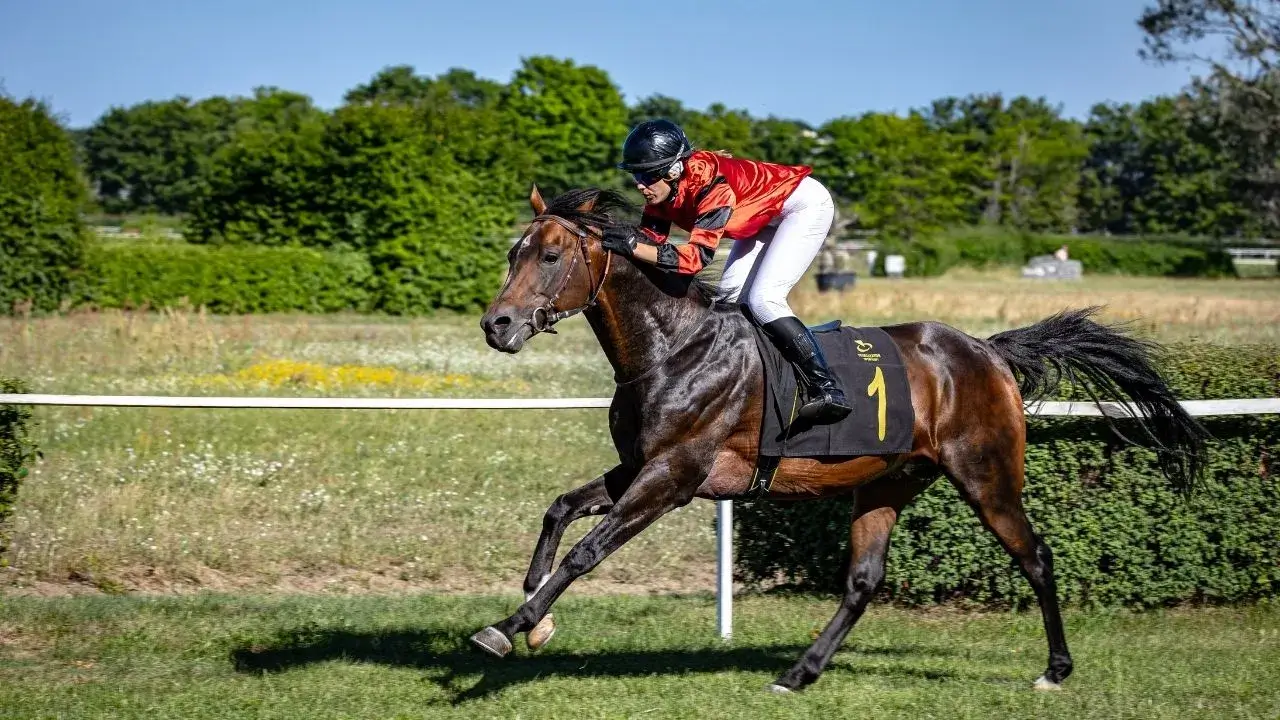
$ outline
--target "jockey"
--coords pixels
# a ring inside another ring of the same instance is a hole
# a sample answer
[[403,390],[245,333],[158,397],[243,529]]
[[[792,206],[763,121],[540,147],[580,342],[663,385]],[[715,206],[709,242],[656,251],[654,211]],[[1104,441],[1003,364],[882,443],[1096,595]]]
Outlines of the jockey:
[[[722,236],[735,239],[717,291],[722,302],[744,302],[753,321],[760,325],[788,362],[799,368],[805,395],[798,416],[816,422],[837,422],[852,411],[838,380],[830,371],[814,336],[789,307],[787,297],[823,246],[834,218],[834,203],[827,189],[810,175],[812,169],[734,158],[722,153],[694,150],[681,127],[666,119],[643,122],[626,137],[620,169],[630,172],[646,202],[639,228],[616,227],[605,233],[604,248],[678,274],[694,275],[711,262]],[[672,223],[690,233],[688,244],[677,246],[667,242]]]

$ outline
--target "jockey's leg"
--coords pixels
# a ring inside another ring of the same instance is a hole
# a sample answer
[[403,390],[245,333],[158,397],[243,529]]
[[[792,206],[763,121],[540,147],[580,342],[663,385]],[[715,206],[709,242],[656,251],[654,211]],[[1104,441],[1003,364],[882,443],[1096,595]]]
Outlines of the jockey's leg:
[[726,262],[716,292],[718,302],[737,303],[741,301],[741,294],[748,287],[761,258],[765,245],[760,234],[754,237],[735,240]]
[[828,191],[816,180],[807,177],[785,202],[779,222],[745,293],[745,301],[756,322],[760,324],[787,360],[800,370],[805,393],[798,416],[816,422],[835,422],[847,416],[852,410],[838,379],[830,370],[819,345],[811,332],[796,316],[787,302],[788,293],[802,277],[824,245],[834,219],[834,204]]

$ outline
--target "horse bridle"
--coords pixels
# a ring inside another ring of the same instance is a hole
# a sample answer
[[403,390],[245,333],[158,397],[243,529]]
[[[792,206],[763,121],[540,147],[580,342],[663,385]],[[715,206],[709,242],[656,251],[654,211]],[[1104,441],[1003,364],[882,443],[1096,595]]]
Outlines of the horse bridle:
[[611,265],[612,253],[606,250],[606,263],[599,282],[594,288],[585,304],[577,308],[566,311],[557,311],[554,306],[560,295],[566,288],[573,275],[579,256],[584,260],[589,278],[594,284],[594,275],[587,242],[589,234],[586,230],[557,215],[540,215],[532,219],[532,223],[547,220],[554,221],[578,237],[578,252],[573,255],[569,268],[561,277],[555,291],[545,304],[535,309],[529,324],[535,333],[542,332],[557,334],[553,327],[555,323],[578,314],[595,305],[599,294],[607,278]]

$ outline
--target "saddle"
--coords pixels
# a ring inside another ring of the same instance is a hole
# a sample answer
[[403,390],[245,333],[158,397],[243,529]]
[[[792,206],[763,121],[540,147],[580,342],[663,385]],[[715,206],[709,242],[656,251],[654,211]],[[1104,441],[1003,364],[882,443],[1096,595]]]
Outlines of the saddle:
[[797,371],[788,363],[761,329],[752,325],[765,372],[764,407],[757,461],[749,496],[758,497],[767,493],[781,457],[821,457],[844,458],[856,456],[900,454],[911,451],[914,431],[914,414],[906,370],[896,345],[882,328],[845,326],[836,320],[822,325],[810,327],[827,360],[832,373],[838,377],[853,408],[849,416],[835,423],[815,424],[795,418],[801,396]]

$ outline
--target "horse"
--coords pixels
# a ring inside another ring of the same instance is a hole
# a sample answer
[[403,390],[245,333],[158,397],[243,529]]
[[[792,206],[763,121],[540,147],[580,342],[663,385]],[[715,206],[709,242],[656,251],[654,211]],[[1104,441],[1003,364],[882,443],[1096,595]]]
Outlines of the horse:
[[[719,500],[744,497],[750,485],[758,449],[765,379],[750,320],[740,305],[718,302],[708,284],[608,253],[599,243],[601,231],[623,221],[630,204],[618,193],[594,188],[571,190],[546,203],[535,184],[528,199],[536,216],[508,253],[508,275],[480,321],[488,346],[503,353],[517,353],[537,333],[555,333],[554,324],[570,316],[584,315],[614,371],[616,387],[607,418],[619,463],[590,481],[557,497],[547,510],[524,582],[525,600],[512,615],[471,635],[473,646],[500,659],[511,651],[513,637],[524,632],[530,649],[542,648],[556,630],[550,608],[571,584],[664,514],[698,499]],[[882,327],[897,347],[907,371],[914,422],[910,453],[886,456],[781,458],[767,499],[802,500],[853,495],[850,553],[842,596],[836,613],[796,663],[767,687],[775,693],[795,692],[816,682],[883,580],[891,533],[903,508],[940,476],[945,476],[1013,559],[1035,591],[1048,643],[1048,667],[1031,685],[1038,690],[1059,689],[1073,668],[1060,613],[1050,547],[1035,533],[1023,507],[1025,406],[1055,391],[1063,378],[1086,389],[1094,402],[1128,399],[1141,412],[1130,418],[1142,433],[1127,441],[1155,449],[1167,481],[1189,493],[1203,473],[1208,432],[1184,411],[1154,365],[1155,343],[1130,337],[1121,326],[1095,323],[1096,307],[1061,312],[1032,325],[979,339],[941,322],[914,322]],[[602,514],[603,518],[551,569],[565,528],[576,519]]]

